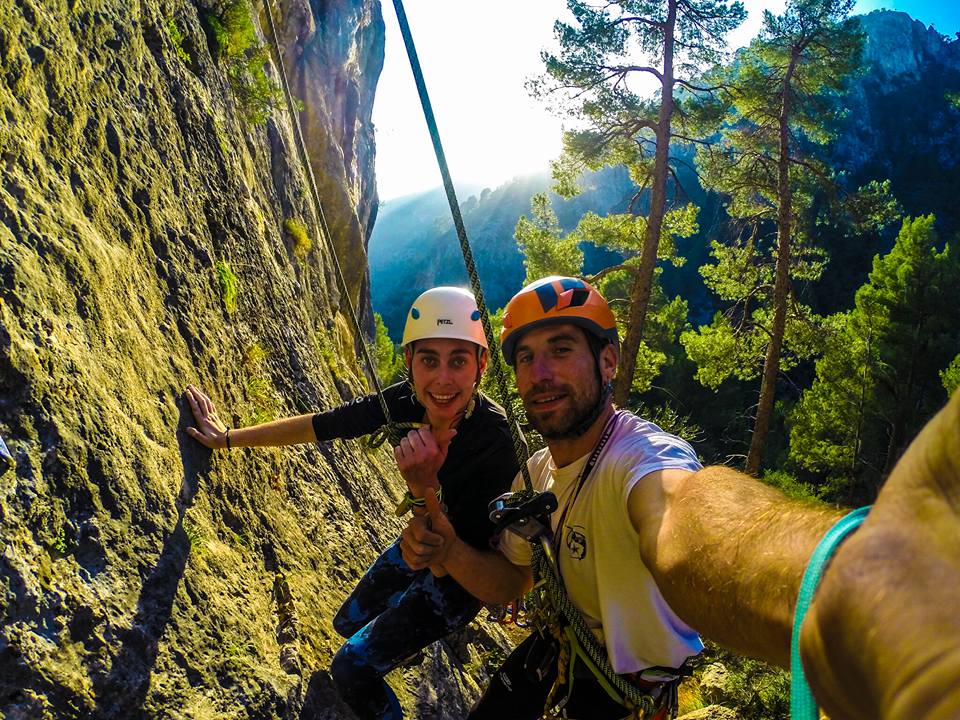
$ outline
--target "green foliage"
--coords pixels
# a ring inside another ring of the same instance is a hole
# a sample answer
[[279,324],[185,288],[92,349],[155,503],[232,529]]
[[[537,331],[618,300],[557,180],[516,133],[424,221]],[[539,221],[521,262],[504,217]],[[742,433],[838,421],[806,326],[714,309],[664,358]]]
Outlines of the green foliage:
[[944,371],[960,346],[960,309],[956,302],[956,289],[960,284],[960,260],[947,244],[940,252],[932,215],[905,221],[891,253],[875,259],[868,283],[856,291],[856,309],[830,319],[826,351],[816,366],[816,378],[811,388],[805,391],[790,417],[790,458],[801,466],[825,476],[825,482],[839,487],[847,483],[855,501],[869,501],[885,475],[911,438],[946,400],[943,390]]
[[816,490],[789,473],[783,470],[768,470],[763,474],[762,481],[766,484],[775,488],[791,499],[812,502],[819,502],[819,498]]
[[960,387],[960,353],[953,360],[947,368],[943,370],[940,374],[943,386],[949,397]]
[[790,673],[786,670],[755,660],[736,655],[727,651],[720,651],[719,657],[727,671],[723,704],[735,710],[737,718],[744,720],[769,720],[773,718],[788,718],[790,705]]
[[174,46],[176,52],[181,61],[188,65],[192,64],[192,59],[190,55],[183,47],[184,36],[173,17],[167,17],[165,25],[167,32]]
[[[702,266],[700,270],[708,287],[731,306],[724,312],[716,314],[711,324],[682,332],[681,340],[689,356],[697,364],[697,379],[706,386],[716,388],[730,376],[748,381],[757,378],[762,371],[772,330],[774,265],[776,261],[772,249],[758,250],[755,236],[751,235],[747,240],[726,246],[716,242],[712,243],[714,263]],[[818,335],[821,321],[808,307],[792,299],[787,308],[779,366],[783,372],[795,367],[799,361],[816,353],[820,347]],[[823,269],[817,253],[795,253],[795,266],[804,277],[817,276]]]
[[247,346],[244,350],[242,356],[242,366],[246,374],[251,375],[259,372],[268,354],[260,343],[254,342]]
[[208,13],[204,17],[216,44],[218,57],[226,63],[228,77],[233,91],[246,118],[254,125],[264,123],[271,113],[274,105],[283,98],[282,90],[278,84],[266,76],[264,68],[269,59],[268,49],[258,41],[251,7],[248,0],[230,0],[220,14]]
[[392,343],[382,318],[378,313],[374,313],[375,327],[375,337],[373,351],[373,359],[376,365],[377,376],[382,385],[389,385],[399,381],[403,376],[405,371],[404,358],[402,351]]
[[[688,308],[686,301],[679,297],[669,299],[664,293],[658,281],[661,272],[658,268],[655,272],[643,338],[638,349],[637,359],[632,380],[632,387],[635,392],[641,393],[647,391],[664,368],[678,353],[677,341],[681,331],[685,327]],[[624,269],[607,272],[595,282],[596,287],[608,301],[616,319],[621,340],[626,335],[630,308],[628,299],[637,260],[635,258],[624,263]]]
[[313,246],[313,241],[308,232],[307,228],[302,221],[296,218],[286,218],[283,222],[284,229],[293,241],[293,251],[295,256],[301,259],[305,258]]
[[231,267],[227,262],[221,260],[216,263],[215,268],[222,299],[226,310],[229,315],[235,312],[237,305],[238,279]]
[[571,235],[564,237],[549,199],[547,193],[536,193],[531,200],[532,221],[525,216],[521,217],[517,223],[514,234],[520,251],[524,256],[524,266],[527,272],[524,284],[528,284],[540,278],[551,275],[576,276],[580,274],[583,261],[583,253],[579,246],[576,238]]
[[690,443],[698,442],[702,435],[702,429],[687,415],[682,415],[672,406],[666,403],[650,406],[640,402],[630,408],[635,414],[653,423],[666,432],[682,438]]
[[197,558],[201,557],[205,551],[206,543],[206,535],[200,525],[188,514],[183,517],[182,526],[189,543],[189,553],[190,557]]
[[68,548],[65,536],[65,530],[62,524],[57,527],[56,534],[51,545],[52,549],[63,555],[67,554]]
[[254,425],[274,420],[280,415],[283,405],[282,399],[274,387],[265,364],[268,353],[259,343],[255,342],[244,348],[241,360],[241,364],[245,377],[244,387],[247,399],[243,408],[243,425]]

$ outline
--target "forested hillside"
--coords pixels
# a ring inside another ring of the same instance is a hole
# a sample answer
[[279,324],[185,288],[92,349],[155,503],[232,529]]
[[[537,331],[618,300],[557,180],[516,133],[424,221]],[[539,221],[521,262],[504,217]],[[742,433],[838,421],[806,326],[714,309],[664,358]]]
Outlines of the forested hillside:
[[[960,214],[955,201],[960,173],[960,40],[947,38],[900,12],[877,11],[850,19],[849,32],[863,35],[850,52],[851,65],[822,80],[822,92],[811,94],[808,120],[797,120],[797,169],[812,168],[805,179],[796,180],[787,308],[783,317],[784,339],[773,378],[781,378],[770,394],[769,436],[754,458],[776,483],[804,482],[800,491],[849,502],[868,501],[907,438],[947,395],[940,374],[960,350],[959,322],[946,299],[937,310],[931,272],[938,278],[936,287],[950,287],[957,251],[943,249],[960,228]],[[778,224],[765,208],[777,208],[760,177],[741,177],[736,183],[753,183],[753,197],[731,190],[737,161],[727,169],[701,145],[681,141],[699,131],[711,147],[748,148],[746,138],[687,123],[672,142],[671,163],[677,183],[671,200],[675,215],[666,215],[670,233],[663,240],[629,401],[679,423],[698,440],[698,448],[709,460],[742,462],[750,449],[759,385],[769,348]],[[642,235],[651,195],[633,182],[647,160],[622,163],[624,153],[583,149],[592,139],[585,133],[568,140],[567,176],[521,178],[461,202],[490,306],[497,309],[524,281],[525,263],[572,242],[580,260],[533,265],[535,271],[594,273],[623,261],[639,266],[641,244],[626,235],[625,217],[640,219],[630,233]],[[442,193],[405,199],[394,213],[387,203],[371,239],[371,281],[374,304],[395,340],[399,335],[403,308],[418,291],[433,284],[467,282]],[[844,372],[860,379],[841,397],[826,398],[827,375],[837,372],[837,348],[851,349],[851,331],[870,347],[858,358],[847,358]],[[925,355],[924,369],[895,366],[892,346],[910,339]],[[740,50],[734,62],[705,74],[730,84],[761,48]],[[534,201],[536,194],[571,183],[570,167],[581,168],[582,193]],[[601,280],[609,296],[628,298],[627,277],[615,272]],[[677,102],[691,118],[716,109],[680,91]],[[885,278],[911,275],[929,287],[892,289]],[[887,296],[888,308],[863,310],[864,297]],[[530,248],[529,237],[548,237],[543,247]],[[893,420],[883,407],[908,407]],[[742,128],[758,121],[746,114],[737,120]],[[917,313],[911,324],[902,317],[907,311]],[[926,262],[942,269],[918,269]]]

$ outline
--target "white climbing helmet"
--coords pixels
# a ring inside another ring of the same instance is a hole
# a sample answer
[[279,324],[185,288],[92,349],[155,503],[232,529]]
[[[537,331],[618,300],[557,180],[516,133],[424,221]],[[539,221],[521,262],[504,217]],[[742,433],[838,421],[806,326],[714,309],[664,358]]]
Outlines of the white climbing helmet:
[[470,292],[462,288],[441,286],[425,291],[414,302],[407,316],[401,345],[405,347],[417,340],[433,338],[445,338],[466,340],[488,350],[488,344],[485,336],[475,298]]

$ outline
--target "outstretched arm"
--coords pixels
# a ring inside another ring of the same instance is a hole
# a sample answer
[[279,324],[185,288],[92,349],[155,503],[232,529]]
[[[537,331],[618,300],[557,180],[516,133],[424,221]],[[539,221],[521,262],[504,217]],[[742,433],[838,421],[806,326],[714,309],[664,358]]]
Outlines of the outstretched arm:
[[[827,568],[801,631],[801,648],[804,666],[818,701],[832,718],[946,720],[960,717],[960,527],[960,392],[924,429],[892,472],[864,525],[843,543]],[[794,608],[801,580],[813,549],[841,513],[789,500],[767,486],[728,468],[714,467],[691,473],[670,469],[649,475],[636,485],[628,500],[631,519],[640,536],[640,553],[672,609],[688,624],[721,643],[743,653],[787,665]]]
[[[230,447],[269,447],[316,442],[316,437],[312,423],[312,415],[308,415],[286,418],[244,428],[229,428]],[[211,449],[222,449],[227,447],[227,427],[219,418],[212,400],[198,388],[189,384],[185,392],[194,416],[196,427],[187,427],[186,431],[194,439]]]
[[716,466],[693,473],[682,470],[660,470],[641,479],[629,496],[629,515],[640,536],[640,553],[668,604],[685,622],[706,636],[734,650],[787,667],[793,614],[802,575],[816,544],[841,514],[833,510],[792,501],[764,484],[727,467]]

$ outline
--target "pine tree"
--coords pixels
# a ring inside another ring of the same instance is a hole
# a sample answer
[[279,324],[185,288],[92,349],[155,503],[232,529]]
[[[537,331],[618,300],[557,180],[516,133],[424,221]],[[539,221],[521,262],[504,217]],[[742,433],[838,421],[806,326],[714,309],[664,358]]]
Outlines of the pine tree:
[[[826,259],[809,241],[809,234],[802,224],[803,214],[811,209],[818,186],[833,184],[829,166],[816,158],[815,149],[831,139],[832,97],[842,91],[844,79],[856,68],[863,40],[853,20],[846,19],[854,0],[789,0],[784,13],[777,17],[766,10],[761,34],[740,54],[732,67],[715,75],[724,91],[697,109],[701,121],[715,112],[721,122],[719,143],[698,148],[698,163],[706,185],[731,197],[728,212],[747,228],[734,247],[713,246],[717,264],[703,272],[709,284],[725,299],[738,302],[734,317],[720,315],[697,335],[688,334],[686,344],[691,356],[711,364],[723,349],[747,342],[736,350],[747,366],[725,370],[740,377],[753,377],[754,358],[759,351],[763,354],[761,387],[746,471],[757,475],[773,413],[777,376],[793,362],[784,352],[799,357],[812,348],[807,344],[817,319],[793,297],[791,279],[816,280]],[[709,368],[700,372],[716,380],[718,375]]]
[[831,318],[832,329],[824,356],[816,364],[816,379],[791,414],[790,456],[797,464],[853,486],[845,494],[869,502],[915,433],[947,399],[942,382],[959,362],[955,355],[960,343],[960,308],[956,301],[956,289],[960,284],[960,256],[948,245],[939,252],[933,216],[905,220],[892,252],[875,259],[869,281],[856,292],[855,310]]
[[576,239],[569,237],[565,237],[546,193],[537,193],[531,200],[531,220],[523,215],[518,221],[514,234],[520,251],[524,256],[524,265],[526,272],[525,285],[548,275],[576,276],[580,274],[583,261],[583,253]]
[[[566,134],[564,156],[554,167],[560,191],[575,192],[573,180],[583,167],[596,168],[606,165],[626,164],[639,188],[650,190],[639,263],[625,268],[632,276],[629,292],[629,310],[614,401],[625,406],[633,382],[638,350],[644,337],[647,312],[653,290],[655,270],[664,222],[670,202],[679,195],[670,152],[670,142],[681,134],[672,126],[676,109],[674,94],[679,85],[691,92],[709,91],[689,81],[702,65],[716,62],[724,45],[723,36],[742,22],[746,14],[740,0],[615,0],[597,5],[581,0],[567,0],[575,21],[555,23],[555,34],[560,46],[559,53],[542,52],[547,74],[530,85],[534,96],[556,98],[569,114],[584,122],[588,129]],[[645,80],[659,96],[646,95]]]

